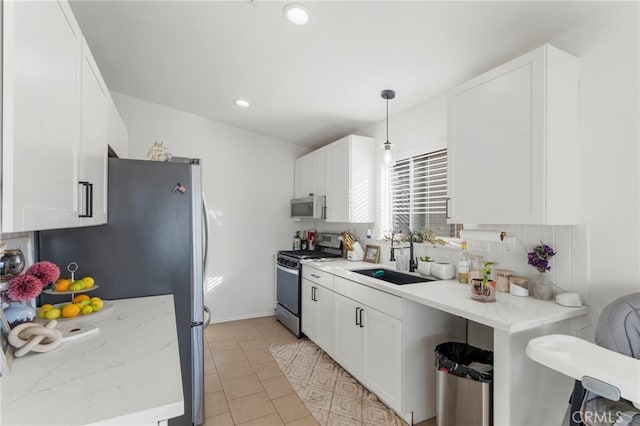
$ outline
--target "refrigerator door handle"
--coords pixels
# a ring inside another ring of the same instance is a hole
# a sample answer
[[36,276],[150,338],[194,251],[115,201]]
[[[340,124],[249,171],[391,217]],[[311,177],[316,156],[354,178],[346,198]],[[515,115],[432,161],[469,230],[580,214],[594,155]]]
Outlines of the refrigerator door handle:
[[208,213],[208,208],[204,193],[202,195],[202,204],[204,224],[203,233],[203,242],[204,240],[203,249],[203,279],[206,280],[206,274],[208,261],[209,249],[210,225],[210,221]]
[[209,307],[205,305],[204,306],[204,311],[206,314],[206,318],[203,324],[203,329],[205,329],[209,326],[211,317],[211,312]]

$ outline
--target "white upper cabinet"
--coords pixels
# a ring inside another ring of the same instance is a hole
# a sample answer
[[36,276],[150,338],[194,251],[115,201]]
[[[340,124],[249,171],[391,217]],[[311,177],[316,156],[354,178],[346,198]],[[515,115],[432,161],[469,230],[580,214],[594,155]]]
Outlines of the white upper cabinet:
[[319,196],[326,196],[327,180],[327,147],[325,146],[313,152],[313,173],[312,194]]
[[80,63],[81,33],[67,2],[3,2],[3,75],[2,188],[2,232],[10,232],[76,226],[78,221],[77,200],[78,171],[77,166],[77,150],[79,135]]
[[576,58],[549,45],[546,45],[455,87],[450,93],[448,127],[448,161],[449,223],[504,224],[540,224],[557,225],[577,223],[578,171],[577,157],[578,63]]
[[87,44],[83,36],[82,45],[81,127],[81,138],[79,162],[79,214],[82,225],[93,225],[107,223],[107,144],[108,101],[109,97],[108,90]]
[[125,125],[119,113],[111,96],[109,96],[108,105],[107,136],[107,142],[112,151],[120,158],[128,158],[128,133]]
[[353,135],[350,135],[327,146],[326,167],[327,172],[326,179],[326,222],[335,222],[358,223],[373,222],[375,213],[374,209],[375,191],[374,171],[375,161],[374,142],[372,138]]
[[[301,157],[295,160],[295,168],[296,178],[294,182],[294,197],[299,198],[308,197],[313,191],[313,175],[314,171],[313,166],[313,152]],[[316,194],[320,196],[325,194]]]
[[302,198],[310,196],[310,194],[317,196],[326,196],[326,190],[327,163],[326,156],[327,148],[324,147],[296,159],[295,164],[294,198]]
[[3,93],[2,130],[2,233],[95,225],[106,222],[107,202],[107,125],[109,112],[108,91],[72,12],[66,0],[37,2],[25,1],[3,2],[3,16],[2,89]]

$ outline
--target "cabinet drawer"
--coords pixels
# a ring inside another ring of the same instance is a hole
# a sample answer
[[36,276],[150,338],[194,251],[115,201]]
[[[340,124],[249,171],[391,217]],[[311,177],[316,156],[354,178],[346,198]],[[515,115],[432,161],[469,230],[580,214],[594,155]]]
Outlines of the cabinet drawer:
[[328,273],[308,266],[303,264],[302,273],[302,277],[306,279],[322,286],[332,291],[334,287],[334,276]]
[[334,291],[358,302],[398,319],[403,320],[403,302],[402,298],[386,293],[346,279],[336,276],[334,279]]

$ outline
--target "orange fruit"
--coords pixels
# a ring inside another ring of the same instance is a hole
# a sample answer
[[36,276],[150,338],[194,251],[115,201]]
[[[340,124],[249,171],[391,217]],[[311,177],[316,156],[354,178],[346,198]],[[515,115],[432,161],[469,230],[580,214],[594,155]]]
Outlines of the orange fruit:
[[73,301],[74,305],[75,303],[79,303],[84,300],[90,300],[90,298],[89,296],[85,294],[81,294],[74,297]]
[[66,318],[71,318],[77,316],[80,312],[80,308],[77,306],[72,304],[64,307],[62,311],[62,316]]
[[54,287],[55,291],[60,292],[66,291],[68,290],[70,285],[71,285],[71,280],[69,279],[60,279],[54,283]]

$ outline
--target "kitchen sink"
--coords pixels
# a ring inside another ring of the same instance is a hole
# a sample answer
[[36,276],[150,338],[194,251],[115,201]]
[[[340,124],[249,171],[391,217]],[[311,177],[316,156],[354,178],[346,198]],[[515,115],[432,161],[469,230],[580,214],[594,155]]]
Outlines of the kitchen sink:
[[397,285],[401,285],[435,281],[435,279],[412,275],[399,272],[387,269],[377,268],[366,269],[352,270],[351,272],[357,273],[366,276],[382,280],[389,283]]

